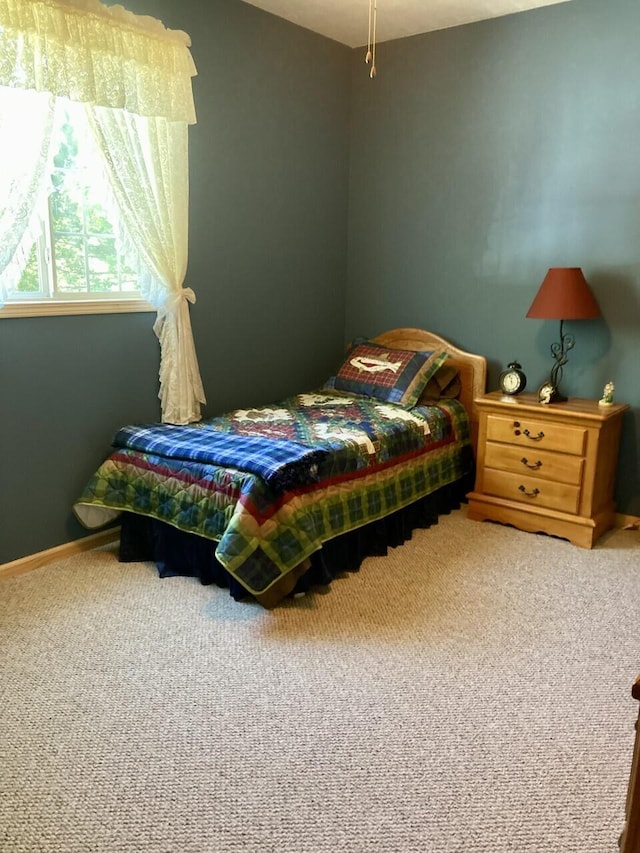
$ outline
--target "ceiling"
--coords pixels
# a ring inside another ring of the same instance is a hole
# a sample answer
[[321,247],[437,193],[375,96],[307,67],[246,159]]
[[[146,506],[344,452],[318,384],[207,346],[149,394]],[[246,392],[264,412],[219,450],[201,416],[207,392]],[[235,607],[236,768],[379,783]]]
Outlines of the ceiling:
[[[377,41],[381,42],[441,29],[564,2],[570,0],[377,0]],[[357,47],[367,43],[369,20],[369,0],[243,0],[252,5],[351,47]]]

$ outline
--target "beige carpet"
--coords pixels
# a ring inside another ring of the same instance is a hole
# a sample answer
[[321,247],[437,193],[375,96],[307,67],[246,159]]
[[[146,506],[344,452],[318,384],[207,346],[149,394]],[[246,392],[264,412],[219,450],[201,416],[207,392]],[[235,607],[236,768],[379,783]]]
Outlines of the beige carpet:
[[329,590],[292,601],[272,612],[233,602],[225,591],[183,578],[159,579],[151,564],[118,564],[113,548],[82,555],[0,583],[0,850],[23,851],[114,853],[233,853],[251,851],[378,853],[615,853],[622,820],[637,708],[629,690],[640,668],[640,538],[637,531],[616,531],[589,552],[551,538],[469,521],[460,510],[384,558],[368,559],[360,573],[336,581]]

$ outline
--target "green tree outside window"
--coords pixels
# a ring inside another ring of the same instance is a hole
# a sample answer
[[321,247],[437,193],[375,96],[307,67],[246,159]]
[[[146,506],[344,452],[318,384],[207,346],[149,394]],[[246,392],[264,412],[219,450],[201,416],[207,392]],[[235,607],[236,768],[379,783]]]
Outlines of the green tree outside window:
[[[117,251],[116,229],[119,223],[113,223],[104,207],[99,188],[91,180],[90,170],[83,164],[77,136],[72,117],[67,113],[61,128],[61,142],[53,161],[52,188],[44,218],[46,231],[40,241],[33,246],[25,269],[17,289],[19,293],[84,297],[105,294],[137,295],[139,291],[137,271],[126,264]],[[50,269],[42,269],[48,258]]]

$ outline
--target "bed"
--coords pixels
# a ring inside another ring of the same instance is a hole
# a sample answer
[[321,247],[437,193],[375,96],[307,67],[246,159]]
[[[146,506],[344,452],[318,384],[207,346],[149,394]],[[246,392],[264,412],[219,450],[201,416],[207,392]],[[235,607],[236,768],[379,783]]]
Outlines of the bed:
[[155,562],[161,577],[181,574],[226,587],[236,600],[254,599],[267,608],[359,567],[364,558],[405,542],[414,528],[435,523],[439,515],[459,506],[472,487],[478,417],[473,399],[486,389],[486,359],[464,351],[434,333],[406,327],[352,342],[338,371],[321,387],[263,407],[241,409],[185,427],[158,424],[124,426],[114,437],[113,450],[90,479],[74,507],[77,518],[90,530],[120,520],[120,560]]

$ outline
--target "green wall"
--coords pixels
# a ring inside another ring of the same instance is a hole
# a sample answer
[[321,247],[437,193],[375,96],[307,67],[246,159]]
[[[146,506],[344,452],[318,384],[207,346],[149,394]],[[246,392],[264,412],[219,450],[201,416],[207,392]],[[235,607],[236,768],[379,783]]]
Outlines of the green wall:
[[625,418],[617,485],[618,510],[640,516],[640,393],[638,344],[640,340],[640,89],[640,6],[636,0],[574,0],[568,3],[379,45],[375,83],[367,78],[361,50],[352,59],[351,149],[346,337],[377,333],[389,327],[408,325],[433,329],[468,349],[485,354],[490,362],[489,388],[495,388],[499,371],[514,357],[522,363],[533,391],[547,378],[552,361],[548,347],[559,337],[559,323],[524,318],[549,266],[581,266],[600,304],[604,319],[565,324],[577,341],[564,375],[563,388],[570,395],[598,398],[606,381],[614,379],[617,399],[631,403],[633,410]]
[[[321,382],[330,372],[343,345],[347,230],[349,49],[235,0],[126,0],[130,10],[159,17],[170,28],[186,30],[192,37],[192,53],[199,73],[193,82],[199,123],[190,129],[190,256],[186,284],[195,290],[198,302],[191,310],[194,334],[208,404],[205,414],[215,414],[235,406],[263,403]],[[158,343],[152,331],[153,314],[0,320],[0,447],[0,564],[88,534],[72,515],[72,504],[109,448],[111,436],[124,422],[158,420]]]
[[[238,405],[258,404],[319,383],[331,372],[347,338],[406,324],[429,328],[490,359],[490,388],[507,360],[520,359],[534,389],[547,375],[558,324],[524,319],[526,311],[549,265],[581,265],[602,307],[604,320],[567,324],[576,337],[563,385],[570,394],[597,397],[608,379],[616,382],[616,396],[634,406],[625,420],[617,493],[620,511],[640,516],[638,343],[640,326],[640,81],[640,10],[635,0],[582,0],[379,45],[376,81],[368,78],[361,54],[234,0],[127,0],[127,7],[190,33],[199,76],[193,82],[199,121],[190,131],[190,258],[186,284],[197,292],[192,321],[210,415]],[[112,433],[125,422],[157,419],[158,348],[150,314],[0,320],[0,443],[0,564],[87,534],[70,512],[73,501],[107,450]]]

